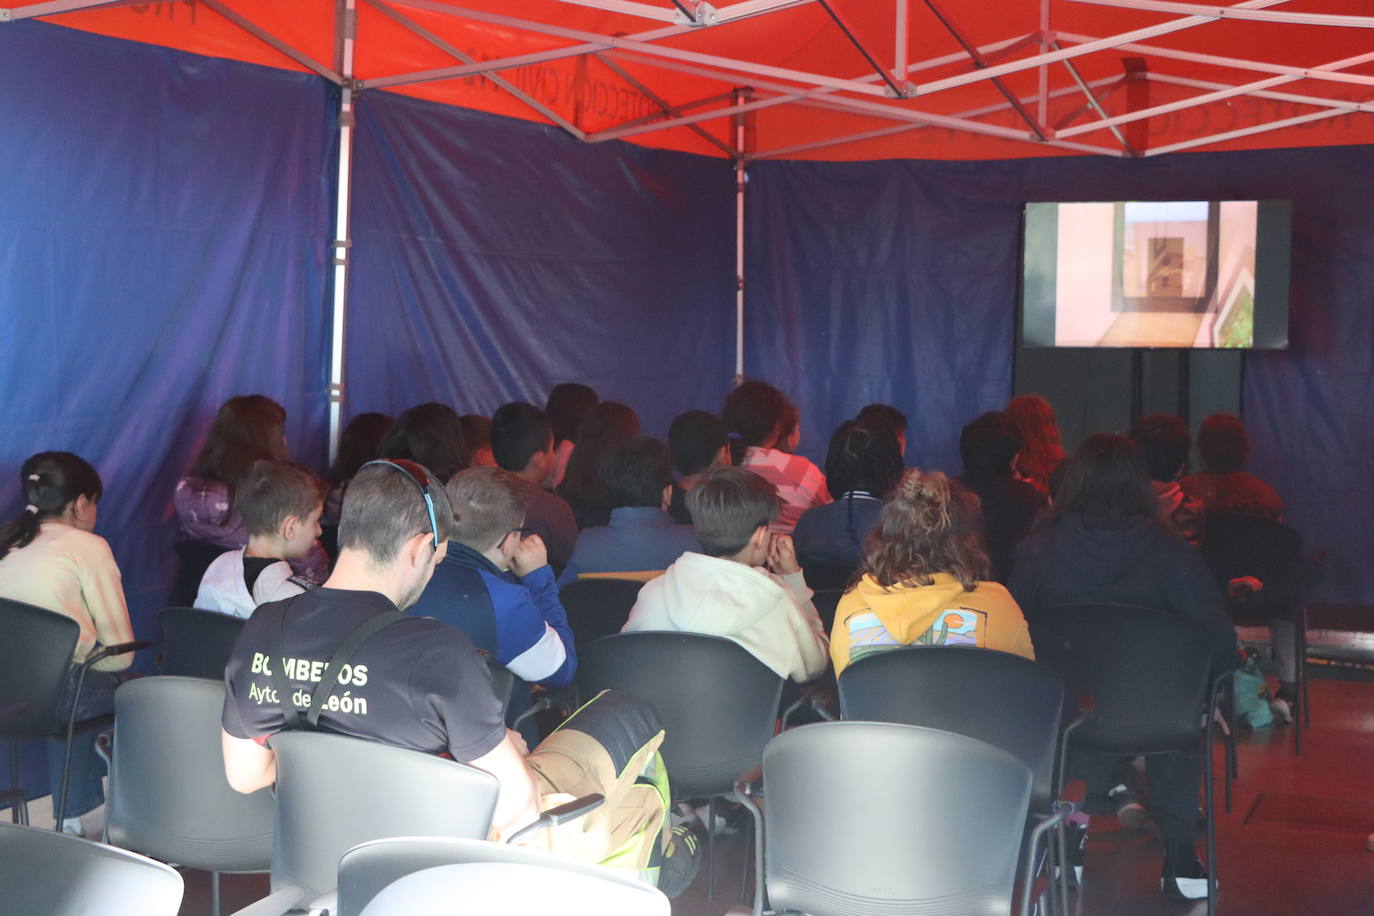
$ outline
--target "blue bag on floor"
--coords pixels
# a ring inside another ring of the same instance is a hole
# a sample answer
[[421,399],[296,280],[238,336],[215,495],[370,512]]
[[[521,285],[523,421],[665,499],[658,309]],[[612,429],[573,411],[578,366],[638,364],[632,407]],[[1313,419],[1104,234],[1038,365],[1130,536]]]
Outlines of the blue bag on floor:
[[1269,688],[1254,655],[1248,653],[1244,665],[1233,673],[1233,687],[1237,720],[1255,730],[1273,726],[1273,714],[1269,704]]

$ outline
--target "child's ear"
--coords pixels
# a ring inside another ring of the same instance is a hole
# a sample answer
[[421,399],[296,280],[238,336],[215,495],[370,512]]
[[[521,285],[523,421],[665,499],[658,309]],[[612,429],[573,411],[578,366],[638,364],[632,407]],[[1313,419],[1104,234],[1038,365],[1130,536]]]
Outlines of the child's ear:
[[661,499],[661,511],[667,511],[670,509],[672,503],[673,485],[670,483],[663,488]]
[[295,535],[298,527],[300,523],[300,519],[294,515],[289,515],[284,518],[279,526],[279,535],[286,541],[291,541]]
[[770,541],[770,534],[768,525],[764,524],[759,526],[751,537],[749,543],[751,547],[764,549],[766,551]]

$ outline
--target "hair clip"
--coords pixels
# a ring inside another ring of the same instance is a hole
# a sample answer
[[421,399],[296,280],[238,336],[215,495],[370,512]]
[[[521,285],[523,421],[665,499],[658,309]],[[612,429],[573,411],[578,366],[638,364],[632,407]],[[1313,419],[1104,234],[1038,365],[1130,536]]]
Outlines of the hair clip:
[[26,478],[30,481],[36,482],[41,480],[41,476],[37,473],[32,473]]
[[32,504],[28,504],[25,508],[25,512],[37,515],[39,510],[36,506]]

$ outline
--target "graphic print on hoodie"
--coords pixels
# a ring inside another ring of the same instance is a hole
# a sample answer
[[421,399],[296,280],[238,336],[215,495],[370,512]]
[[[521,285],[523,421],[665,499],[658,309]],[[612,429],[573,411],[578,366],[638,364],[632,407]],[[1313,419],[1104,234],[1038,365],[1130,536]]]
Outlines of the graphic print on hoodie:
[[884,589],[868,574],[839,601],[831,638],[831,654],[837,677],[847,665],[869,654],[912,645],[966,646],[999,650],[1034,659],[1034,651],[1023,615],[1008,591],[996,582],[978,582],[971,592],[950,574],[936,573],[930,585],[901,584]]

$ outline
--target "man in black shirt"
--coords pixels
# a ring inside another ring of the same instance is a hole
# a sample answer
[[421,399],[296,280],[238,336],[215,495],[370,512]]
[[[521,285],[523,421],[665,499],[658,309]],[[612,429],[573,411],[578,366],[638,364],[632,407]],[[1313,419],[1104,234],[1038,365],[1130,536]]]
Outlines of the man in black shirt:
[[327,694],[317,690],[336,651],[360,626],[414,604],[445,555],[454,522],[448,496],[420,465],[399,461],[365,466],[352,481],[344,501],[339,529],[340,555],[331,577],[319,588],[293,598],[260,606],[245,625],[225,671],[227,693],[222,719],[222,740],[227,780],[237,791],[250,792],[276,782],[276,759],[265,739],[318,709],[318,729],[454,758],[493,773],[502,787],[493,823],[499,836],[537,818],[538,788],[525,759],[527,751],[519,736],[507,730],[485,666],[467,635],[430,619],[404,616],[367,638],[338,670]]

